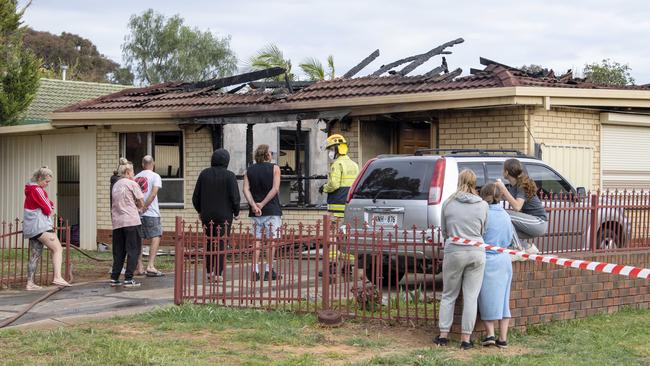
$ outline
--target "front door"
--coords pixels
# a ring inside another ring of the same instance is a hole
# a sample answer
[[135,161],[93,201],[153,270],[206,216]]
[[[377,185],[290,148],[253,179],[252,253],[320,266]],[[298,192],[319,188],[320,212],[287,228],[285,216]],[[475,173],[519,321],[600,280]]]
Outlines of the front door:
[[412,122],[403,122],[399,124],[398,141],[398,154],[413,154],[418,149],[431,148],[431,124],[422,122],[420,123]]

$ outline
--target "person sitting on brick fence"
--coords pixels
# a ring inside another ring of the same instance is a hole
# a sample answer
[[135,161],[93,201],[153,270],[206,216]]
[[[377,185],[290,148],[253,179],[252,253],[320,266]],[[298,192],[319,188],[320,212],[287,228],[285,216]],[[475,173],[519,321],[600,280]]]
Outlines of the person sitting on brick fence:
[[473,348],[471,337],[476,320],[477,310],[477,302],[483,278],[485,262],[485,251],[481,248],[452,242],[449,238],[454,237],[484,242],[482,235],[485,231],[488,212],[488,204],[476,195],[476,182],[477,178],[474,172],[466,169],[460,172],[458,180],[458,190],[443,203],[441,219],[441,229],[445,238],[443,266],[443,292],[440,304],[439,321],[440,334],[434,338],[434,343],[440,346],[446,346],[448,342],[448,335],[453,322],[455,302],[462,288],[463,294],[463,308],[461,336],[461,348],[465,350]]
[[[512,277],[512,262],[509,254],[488,250],[486,254],[486,261],[483,280],[478,300],[479,311],[488,335],[482,341],[482,346],[488,346],[495,345],[500,348],[507,348],[507,337],[509,321],[511,317],[509,302]],[[480,195],[489,205],[487,227],[483,237],[486,243],[495,246],[506,248],[511,244],[515,234],[510,218],[501,204],[502,194],[494,183],[490,183],[481,188]],[[499,322],[499,338],[495,338],[495,324]]]
[[[544,235],[548,228],[548,217],[544,207],[540,199],[537,195],[537,187],[535,182],[523,171],[523,167],[520,161],[516,159],[509,159],[504,162],[504,178],[511,184],[510,188],[506,188],[505,184],[500,179],[495,183],[505,199],[509,204],[511,209],[507,211],[510,216],[517,234],[514,247],[517,249],[529,249],[530,245],[521,241],[521,239],[528,239],[538,237]],[[537,253],[536,247],[532,253]]]

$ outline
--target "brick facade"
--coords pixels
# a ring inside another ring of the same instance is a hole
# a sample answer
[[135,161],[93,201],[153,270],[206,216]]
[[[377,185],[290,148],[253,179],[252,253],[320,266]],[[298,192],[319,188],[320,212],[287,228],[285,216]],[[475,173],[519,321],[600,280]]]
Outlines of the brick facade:
[[[642,309],[650,309],[650,288],[646,280],[629,278],[625,276],[601,273],[585,270],[571,269],[555,265],[528,261],[513,263],[513,277],[510,302],[512,316],[511,327],[520,330],[525,330],[527,326],[542,324],[559,320],[579,319],[598,314],[616,312],[626,307]],[[587,254],[579,257],[585,260],[632,265],[644,268],[650,267],[650,251],[613,254]],[[456,302],[456,308],[452,332],[459,336],[462,310],[460,297]],[[478,334],[484,334],[484,328],[479,316],[475,329]]]
[[529,141],[525,126],[529,113],[525,107],[513,107],[509,108],[499,108],[475,110],[461,110],[441,112],[438,117],[439,125],[439,148],[468,148],[501,149],[516,149],[526,153],[530,153],[528,145]]

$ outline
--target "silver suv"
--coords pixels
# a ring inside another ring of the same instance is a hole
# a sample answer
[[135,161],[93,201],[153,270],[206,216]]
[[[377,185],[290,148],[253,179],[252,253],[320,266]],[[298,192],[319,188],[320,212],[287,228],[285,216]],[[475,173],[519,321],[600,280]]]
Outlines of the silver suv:
[[[360,242],[370,242],[368,230],[380,230],[385,235],[395,232],[394,227],[407,230],[398,236],[403,239],[413,240],[412,235],[421,235],[422,230],[433,244],[439,240],[437,229],[440,225],[441,205],[456,189],[459,171],[470,169],[476,173],[478,188],[503,176],[503,161],[514,157],[521,161],[527,173],[536,183],[542,195],[547,198],[549,215],[549,231],[546,236],[535,240],[541,252],[563,252],[589,249],[591,226],[590,198],[586,196],[584,187],[576,188],[556,171],[541,160],[528,156],[516,151],[502,150],[451,150],[433,149],[418,152],[414,155],[380,156],[366,163],[355,183],[351,188],[345,213],[346,230]],[[622,209],[600,209],[596,220],[597,244],[602,249],[623,246],[629,237],[630,229]],[[401,255],[429,258],[443,255],[434,251],[437,246],[410,252],[406,250]],[[367,253],[376,252],[369,246],[360,245],[359,251]],[[390,253],[394,255],[395,251],[391,249]],[[364,223],[367,228],[361,229]]]

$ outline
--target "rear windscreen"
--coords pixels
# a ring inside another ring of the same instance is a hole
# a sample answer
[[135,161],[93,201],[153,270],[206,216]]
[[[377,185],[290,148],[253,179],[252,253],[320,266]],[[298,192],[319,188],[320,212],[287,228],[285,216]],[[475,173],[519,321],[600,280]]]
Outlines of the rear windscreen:
[[353,194],[352,198],[365,199],[406,199],[413,200],[428,199],[429,189],[432,175],[435,164],[435,160],[409,161],[380,160],[373,161],[361,178]]

